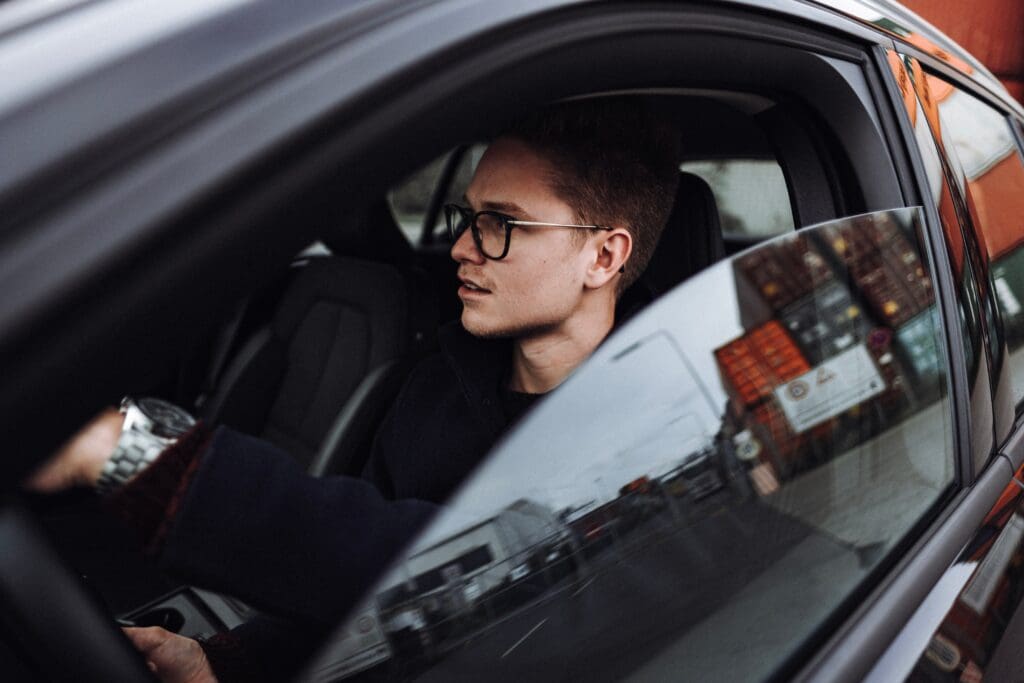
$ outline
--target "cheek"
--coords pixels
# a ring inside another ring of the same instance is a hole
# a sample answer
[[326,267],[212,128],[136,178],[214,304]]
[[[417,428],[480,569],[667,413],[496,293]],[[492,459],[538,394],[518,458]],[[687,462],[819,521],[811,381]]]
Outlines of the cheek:
[[543,255],[539,255],[517,274],[513,297],[509,302],[518,307],[528,307],[533,311],[561,309],[574,302],[582,286],[582,279],[576,272],[572,255],[549,252]]

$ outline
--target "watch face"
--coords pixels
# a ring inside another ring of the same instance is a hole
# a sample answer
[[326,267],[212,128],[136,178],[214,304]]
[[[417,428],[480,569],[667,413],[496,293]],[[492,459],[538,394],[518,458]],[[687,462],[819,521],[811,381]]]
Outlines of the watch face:
[[165,437],[178,437],[190,429],[195,423],[195,419],[184,410],[166,401],[153,398],[143,398],[137,400],[136,404],[146,417],[152,421],[153,427],[152,431],[155,435]]

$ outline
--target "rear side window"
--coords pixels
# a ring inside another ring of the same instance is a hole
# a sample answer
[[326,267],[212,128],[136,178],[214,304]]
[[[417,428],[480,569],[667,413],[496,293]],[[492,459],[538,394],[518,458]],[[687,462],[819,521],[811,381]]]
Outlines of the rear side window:
[[1019,403],[1024,397],[1024,162],[1008,120],[1000,112],[973,96],[934,76],[927,75],[929,90],[938,107],[941,126],[941,138],[959,162],[967,185],[975,228],[989,259],[995,297],[1002,320],[1015,401]]
[[793,231],[794,225],[786,182],[779,164],[774,160],[750,158],[735,158],[731,159],[695,160],[683,162],[681,170],[699,176],[711,186],[718,208],[723,237],[730,241],[748,243]]
[[[432,220],[428,213],[436,193],[445,191],[437,208],[446,203],[462,201],[462,196],[470,181],[476,166],[486,149],[486,145],[474,145],[468,148],[458,148],[434,160],[407,178],[388,193],[388,200],[393,216],[410,243],[417,244],[425,231],[437,232],[444,223],[443,212],[439,210]],[[450,164],[454,164],[453,174],[445,188],[441,188],[446,167]],[[431,226],[425,225],[430,220]]]

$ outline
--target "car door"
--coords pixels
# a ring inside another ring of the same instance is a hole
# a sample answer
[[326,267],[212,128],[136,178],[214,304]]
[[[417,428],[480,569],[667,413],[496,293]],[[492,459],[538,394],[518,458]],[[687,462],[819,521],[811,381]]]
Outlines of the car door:
[[[911,669],[933,633],[910,617],[935,609],[927,594],[949,594],[945,570],[967,582],[980,561],[954,562],[977,530],[983,535],[969,546],[976,553],[1002,538],[990,568],[1011,566],[1017,531],[1012,524],[1001,534],[987,524],[996,519],[1002,529],[1017,498],[1007,461],[996,453],[996,434],[1006,434],[998,349],[987,326],[983,267],[971,253],[969,212],[959,191],[942,186],[920,166],[947,162],[889,106],[901,100],[894,84],[892,101],[878,94],[879,116],[891,123],[893,152],[906,196],[922,196],[924,206],[902,230],[915,244],[907,250],[880,239],[871,246],[853,244],[879,231],[867,226],[892,219],[883,212],[799,232],[829,255],[821,260],[844,273],[849,296],[838,296],[811,267],[822,255],[804,247],[795,269],[816,293],[804,312],[774,310],[782,330],[795,335],[805,363],[791,366],[798,378],[749,382],[753,429],[725,429],[713,397],[738,386],[721,358],[733,352],[748,372],[758,349],[772,349],[781,368],[794,356],[761,306],[763,329],[748,328],[718,349],[685,346],[714,324],[703,310],[687,327],[676,314],[687,310],[681,290],[717,303],[714,294],[731,291],[728,283],[700,289],[702,274],[672,294],[676,311],[657,305],[615,335],[617,352],[598,353],[563,389],[573,398],[552,397],[504,443],[425,542],[413,547],[369,604],[386,621],[395,617],[439,662],[420,672],[425,681],[487,669],[498,677],[570,675],[648,679],[749,680],[796,675],[820,680],[856,680],[868,673],[884,681],[925,674]],[[505,512],[540,501],[548,531],[512,553],[487,551],[488,561],[466,570],[455,550],[473,524],[501,528]],[[844,365],[826,350],[831,306],[855,303],[867,327],[858,329],[851,315],[843,343],[885,339],[889,350],[872,360],[879,378]],[[827,398],[811,420],[801,422],[792,405],[815,406],[813,387],[846,375],[845,371],[888,388],[852,407]],[[917,293],[938,292],[935,298],[884,299],[877,274],[858,281],[878,263],[914,263],[924,272]],[[820,532],[852,554],[859,578],[820,566],[800,545]],[[778,493],[794,506],[772,523],[770,513],[713,504],[722,500],[769,499]],[[973,596],[999,594],[997,615],[1010,616],[1003,579],[976,580]],[[756,551],[744,562],[711,540],[724,535],[716,522]],[[758,299],[749,269],[734,285],[737,310]],[[678,413],[653,426],[634,414],[673,403]],[[817,501],[844,520],[836,527],[829,513],[800,515],[801,499]],[[703,418],[711,425],[660,444],[680,423],[700,424]],[[896,385],[923,401],[908,409],[889,394]],[[957,656],[954,675],[972,675],[981,663]],[[633,457],[653,443],[664,447],[666,461]],[[795,518],[822,524],[806,536],[785,526]],[[775,582],[776,573],[801,577],[802,593]],[[582,424],[587,414],[606,427],[591,441]],[[637,357],[621,386],[614,362]],[[735,523],[702,521],[701,504],[711,509]],[[444,630],[458,623],[472,635],[462,642]],[[692,354],[718,362],[717,374],[690,360]],[[574,461],[574,482],[557,469],[561,460]],[[903,459],[913,464],[902,475],[883,469]],[[937,639],[930,658],[953,660]],[[755,249],[749,256],[769,268],[778,256],[766,258]],[[434,613],[441,628],[407,615]],[[537,552],[553,564],[516,562]],[[658,394],[664,374],[678,393]],[[877,73],[892,85],[880,50]],[[856,526],[864,533],[859,546],[845,533]],[[793,608],[803,600],[814,602],[823,612]],[[650,441],[630,431],[634,423],[644,424]],[[428,577],[447,568],[443,589]],[[813,481],[820,476],[812,494],[792,483]],[[903,493],[921,507],[899,508]],[[772,398],[758,405],[756,386]],[[917,649],[906,649],[908,633],[919,641]],[[629,336],[634,324],[650,334]],[[890,654],[902,652],[903,663],[894,664]],[[661,309],[657,324],[645,316]],[[736,467],[737,453],[750,458]]]
[[[870,104],[879,74],[862,66],[875,33],[803,3],[790,3],[778,14],[742,11],[741,5],[648,7],[532,3],[498,4],[485,11],[458,3],[384,3],[379,15],[360,4],[310,3],[299,10],[225,4],[178,34],[164,31],[163,17],[140,25],[153,30],[94,70],[63,72],[45,90],[4,91],[17,106],[3,112],[4,139],[22,143],[2,179],[4,305],[0,310],[5,369],[2,406],[8,490],[93,411],[126,391],[158,385],[190,329],[210,327],[238,295],[315,236],[320,222],[383,188],[448,147],[486,134],[516,110],[557,98],[627,88],[722,89],[747,95],[739,100],[782,144],[794,219],[799,226],[905,204],[897,164],[890,162]],[[690,515],[667,496],[687,495],[701,511],[713,508],[743,478],[766,491],[836,459],[822,443],[858,449],[884,419],[871,393],[852,437],[819,430],[791,465],[777,452],[776,474],[732,476],[740,469],[720,471],[718,450],[699,439],[688,445],[675,479],[652,470],[625,482],[597,475],[594,515],[560,519],[531,504],[519,505],[493,527],[541,523],[548,536],[524,527],[523,537],[539,541],[506,574],[527,597],[573,573],[578,536],[593,532],[595,558],[667,514]],[[102,623],[71,582],[55,577],[43,583],[13,584],[5,595],[5,637],[70,672],[79,658],[97,665],[82,676],[127,681],[141,672],[111,625]],[[859,583],[897,562],[893,549],[915,540],[908,528],[933,522],[929,505],[944,499],[950,481],[945,459],[948,424],[930,431],[944,440],[918,482],[927,496],[885,536],[861,545],[812,527],[792,510],[771,508],[766,518],[780,537],[822,542],[846,568],[846,598],[831,593],[810,634],[786,632],[776,669],[792,672],[864,590]],[[489,587],[462,581],[500,556],[473,548],[451,570],[435,572],[450,603],[473,604]],[[5,546],[26,551],[7,554],[11,576],[28,566],[61,567],[53,554],[31,552],[16,505],[4,506],[14,523]],[[667,336],[652,331],[654,346],[618,349],[649,372],[662,355],[671,362],[669,380],[693,376]],[[766,418],[732,445],[740,453],[774,453],[787,424],[769,409]],[[919,219],[892,218],[921,263],[932,263],[934,249]],[[670,652],[668,632],[638,639],[623,666]],[[29,629],[9,615],[31,615],[36,601],[57,585],[71,588]],[[851,367],[884,377],[881,360],[858,353]],[[132,69],[156,68],[163,80],[146,71],[124,92],[113,87]],[[158,71],[171,55],[191,56],[193,69]],[[528,639],[497,648],[497,659],[519,658]],[[410,613],[389,622],[413,630],[428,618]],[[109,649],[69,637],[77,631],[101,634]],[[90,8],[116,20],[119,4],[96,3]],[[226,28],[257,28],[258,35],[228,31],[238,42],[220,40]],[[701,527],[713,530],[736,517],[728,511]],[[953,390],[932,405],[941,422]],[[841,112],[844,125],[820,126],[821,119]],[[956,387],[956,354],[949,354],[950,386]],[[83,44],[99,30],[94,24],[76,38]],[[102,667],[125,660],[128,667],[111,674]],[[97,97],[97,93],[129,93],[125,100]],[[922,340],[937,328],[924,318]],[[693,567],[713,581],[710,566]],[[626,584],[643,596],[643,581]],[[701,560],[701,537],[691,558]],[[779,96],[798,91],[796,103]],[[753,487],[748,502],[764,497]]]
[[[1017,317],[1015,277],[1007,266],[1014,259],[1024,227],[1015,208],[1024,176],[1021,153],[1014,135],[1015,115],[984,99],[968,83],[951,74],[937,75],[939,64],[916,52],[914,57],[889,58],[897,78],[908,97],[904,98],[912,125],[921,132],[917,137],[936,195],[937,208],[949,230],[947,243],[955,245],[962,271],[972,273],[973,289],[971,322],[965,321],[965,333],[974,326],[975,345],[982,341],[994,386],[987,389],[993,403],[994,442],[1000,447],[992,463],[980,452],[974,466],[983,471],[977,489],[991,481],[987,510],[980,496],[977,513],[985,514],[959,554],[872,672],[872,680],[889,680],[907,675],[914,680],[1017,679],[1021,674],[1018,653],[1020,638],[1020,579],[1015,569],[1020,551],[1019,515],[1021,458],[1019,409],[1020,383],[1016,377]],[[1013,472],[1013,478],[1000,490],[1006,472]]]
[[935,520],[958,487],[947,349],[923,248],[923,211],[909,208],[839,219],[769,241],[697,274],[614,332],[586,363],[500,443],[488,460],[382,582],[370,605],[389,633],[405,632],[393,664],[423,680],[450,680],[486,670],[489,680],[580,678],[591,680],[762,680],[793,675],[828,637],[830,629],[871,593],[924,526]]

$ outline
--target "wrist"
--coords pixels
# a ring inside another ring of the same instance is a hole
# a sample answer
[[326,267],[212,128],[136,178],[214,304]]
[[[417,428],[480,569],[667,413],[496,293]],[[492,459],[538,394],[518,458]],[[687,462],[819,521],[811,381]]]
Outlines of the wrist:
[[79,466],[72,475],[73,483],[79,486],[95,487],[105,464],[115,452],[123,428],[124,416],[115,408],[108,408],[95,418],[79,445]]
[[195,424],[195,420],[183,410],[165,401],[151,398],[134,399],[127,396],[122,402],[120,410],[120,430],[109,455],[100,465],[98,471],[90,471],[89,476],[94,477],[91,482],[99,493],[108,495],[132,479],[154,462],[160,454],[172,445]]

